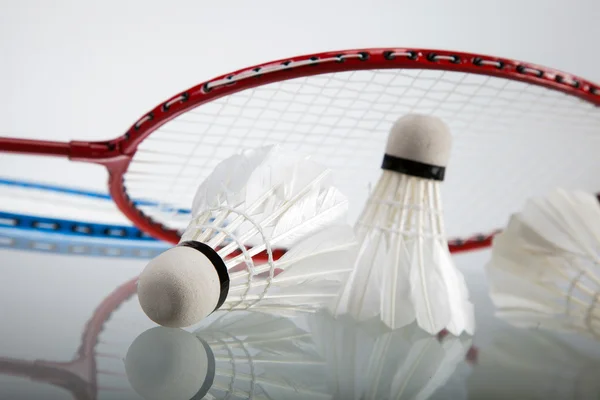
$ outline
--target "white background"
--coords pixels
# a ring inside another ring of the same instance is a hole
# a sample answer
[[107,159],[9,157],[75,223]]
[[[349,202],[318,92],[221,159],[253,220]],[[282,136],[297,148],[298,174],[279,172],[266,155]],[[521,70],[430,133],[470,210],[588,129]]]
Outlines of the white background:
[[[121,135],[139,116],[173,94],[217,75],[258,63],[299,54],[347,48],[400,46],[449,49],[483,53],[532,62],[568,71],[594,81],[600,81],[600,55],[597,44],[600,33],[600,3],[596,0],[487,0],[321,0],[283,1],[279,0],[229,1],[106,0],[102,1],[64,0],[0,0],[0,135],[53,140],[88,139],[107,139]],[[77,257],[49,257],[2,250],[0,259],[0,338],[13,337],[20,333],[35,343],[36,338],[56,342],[62,336],[67,345],[46,346],[40,341],[36,347],[41,353],[24,355],[69,358],[83,323],[104,294],[137,272],[144,264],[139,262],[108,263],[104,260],[88,260]],[[0,155],[0,176],[15,176],[104,190],[105,172],[99,167],[78,165],[72,178],[66,179],[67,161],[45,160],[33,165],[28,158]],[[18,303],[18,309],[6,308],[10,303]],[[70,329],[76,333],[72,336],[62,334]],[[67,318],[63,310],[72,308]]]
[[[259,63],[306,53],[353,48],[405,46],[469,51],[517,59],[561,69],[600,82],[599,55],[595,38],[600,38],[600,3],[595,0],[506,0],[501,2],[476,0],[324,0],[288,1],[124,0],[92,1],[70,0],[1,0],[0,5],[0,135],[66,140],[75,139],[107,139],[120,136],[144,113],[167,98],[198,83],[228,72]],[[49,181],[65,182],[62,173],[70,166],[61,160],[44,160],[43,164],[31,165],[28,159],[3,155],[0,159],[0,174]],[[90,188],[105,189],[104,169],[94,166],[78,166],[70,183]]]

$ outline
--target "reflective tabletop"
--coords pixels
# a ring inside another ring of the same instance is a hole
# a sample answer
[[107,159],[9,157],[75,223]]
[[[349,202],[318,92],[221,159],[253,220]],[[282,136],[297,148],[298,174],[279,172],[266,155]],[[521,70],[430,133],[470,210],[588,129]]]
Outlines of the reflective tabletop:
[[0,233],[0,353],[0,399],[340,399],[600,399],[600,340],[588,332],[568,333],[514,327],[497,318],[489,294],[484,267],[489,257],[489,251],[479,251],[455,256],[455,263],[465,275],[476,311],[477,330],[475,336],[427,335],[412,325],[392,332],[374,320],[357,324],[348,318],[333,319],[326,311],[308,314],[290,311],[284,315],[251,311],[217,312],[196,326],[183,330],[158,327],[143,315],[135,294],[136,278],[150,256],[166,249],[165,245],[92,241],[66,245],[51,234],[26,235],[4,228]]

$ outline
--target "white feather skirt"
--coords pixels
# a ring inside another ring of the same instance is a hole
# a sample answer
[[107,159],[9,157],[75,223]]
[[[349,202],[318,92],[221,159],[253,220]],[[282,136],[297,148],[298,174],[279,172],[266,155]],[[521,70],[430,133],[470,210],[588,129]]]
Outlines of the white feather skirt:
[[574,331],[600,338],[600,204],[594,195],[582,192],[573,192],[557,189],[544,198],[531,199],[522,212],[512,216],[506,230],[497,236],[493,243],[491,259],[486,268],[490,284],[490,295],[497,309],[498,316],[517,326],[524,327],[539,327],[563,331]]
[[323,308],[334,297],[352,269],[356,244],[351,226],[345,222],[349,200],[331,184],[331,171],[307,157],[286,152],[279,146],[267,146],[254,149],[248,149],[223,161],[199,187],[193,205],[193,218],[180,240],[202,242],[213,248],[224,261],[229,273],[229,293],[221,310],[256,308],[282,313]]
[[436,334],[445,329],[457,336],[464,332],[474,334],[474,311],[469,299],[468,290],[463,276],[453,263],[446,241],[438,182],[384,170],[355,228],[359,245],[358,256],[352,273],[345,286],[330,308],[334,315],[348,314],[360,321],[378,317],[390,328],[395,329],[405,326],[416,320],[421,328],[431,334]]

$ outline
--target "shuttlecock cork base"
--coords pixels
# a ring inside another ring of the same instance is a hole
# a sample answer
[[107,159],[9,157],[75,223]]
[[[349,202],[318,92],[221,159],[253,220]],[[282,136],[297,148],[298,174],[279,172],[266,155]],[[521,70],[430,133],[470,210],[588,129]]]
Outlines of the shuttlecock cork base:
[[166,251],[150,262],[138,279],[138,293],[141,307],[149,318],[160,325],[168,327],[180,327],[189,326],[204,318],[223,305],[228,293],[230,281],[225,263],[215,250],[203,243],[195,241],[184,241],[175,247]]
[[382,165],[382,169],[431,180],[444,181],[445,168],[449,160],[452,138],[448,128],[441,120],[423,115],[408,115],[398,120],[393,126],[389,135]]

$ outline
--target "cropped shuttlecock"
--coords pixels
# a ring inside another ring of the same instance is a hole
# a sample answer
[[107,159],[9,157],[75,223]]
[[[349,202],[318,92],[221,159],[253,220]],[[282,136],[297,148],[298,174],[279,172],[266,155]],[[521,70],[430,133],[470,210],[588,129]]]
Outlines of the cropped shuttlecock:
[[[176,327],[192,326],[217,309],[227,310],[257,307],[281,312],[285,309],[315,310],[329,303],[352,268],[354,241],[352,228],[344,222],[349,202],[331,183],[331,172],[309,158],[283,152],[278,146],[268,146],[243,152],[224,160],[200,186],[195,197],[192,210],[193,219],[183,234],[180,243],[152,260],[139,277],[138,295],[141,306],[150,319],[163,326]],[[278,252],[285,248],[285,253],[279,257]]]
[[408,115],[398,120],[393,126],[389,135],[382,166],[383,171],[357,223],[355,230],[359,245],[358,256],[352,273],[340,295],[331,308],[334,315],[348,314],[359,320],[365,320],[378,316],[385,324],[394,329],[405,326],[416,320],[421,328],[431,334],[436,334],[445,329],[455,335],[474,332],[474,312],[463,275],[455,266],[450,255],[445,234],[440,187],[449,158],[452,138],[448,128],[442,121],[434,117],[419,115]]
[[311,335],[286,317],[243,311],[235,311],[226,314],[192,333],[180,329],[156,327],[146,331],[136,338],[130,346],[125,359],[125,370],[130,384],[145,400],[236,399],[244,400],[249,399],[330,399],[326,382],[326,366],[323,360],[315,351]]
[[498,316],[517,326],[573,331],[600,338],[600,204],[594,195],[577,191],[572,192],[559,189],[546,196],[529,200],[523,211],[512,216],[506,230],[494,238],[491,259],[486,268],[490,284],[490,295],[497,309]]

